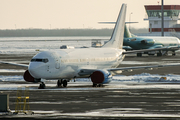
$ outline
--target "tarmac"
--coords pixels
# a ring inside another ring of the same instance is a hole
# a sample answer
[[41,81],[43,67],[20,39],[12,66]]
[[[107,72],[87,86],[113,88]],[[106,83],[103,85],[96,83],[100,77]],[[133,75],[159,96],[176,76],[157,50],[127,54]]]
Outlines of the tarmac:
[[[38,89],[39,85],[34,83],[20,82],[9,81],[5,82],[0,80],[0,92],[4,94],[9,94],[9,107],[13,113],[16,105],[16,98],[17,90],[12,89],[6,90],[1,89],[1,87],[6,85],[13,86],[23,86],[21,87],[29,86],[29,108],[35,113],[32,115],[19,114],[15,115],[11,113],[0,113],[0,119],[55,119],[81,119],[79,120],[88,119],[152,119],[180,119],[180,83],[126,83],[112,82],[102,87],[98,87],[94,88],[91,82],[69,82],[67,88],[60,88],[56,87],[56,81],[46,81],[46,89]],[[143,55],[143,57],[137,57],[133,54],[125,57],[124,61],[120,67],[138,66],[142,66],[158,64],[180,63],[180,52],[175,56],[164,56],[160,57]],[[150,70],[137,70],[130,72],[125,72],[121,74],[129,76],[127,75],[139,74],[144,72],[152,74],[158,74],[162,75],[171,74],[175,74],[180,75],[179,65],[176,67],[169,67]],[[7,61],[20,63],[27,64],[31,59],[33,55],[6,55],[0,54],[0,61]],[[0,64],[0,69],[24,69],[21,67],[11,66],[3,64]],[[2,72],[0,75],[22,75],[24,74],[19,72],[7,73]]]

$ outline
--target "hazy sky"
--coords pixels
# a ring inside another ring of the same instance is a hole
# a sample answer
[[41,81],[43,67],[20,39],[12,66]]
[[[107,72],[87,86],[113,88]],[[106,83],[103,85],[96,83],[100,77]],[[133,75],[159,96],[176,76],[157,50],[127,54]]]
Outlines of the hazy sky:
[[[113,28],[113,25],[98,24],[98,22],[103,21],[110,21],[115,22],[120,9],[122,3],[127,3],[127,8],[126,21],[129,21],[140,22],[135,24],[131,24],[131,27],[141,28],[148,27],[148,22],[143,20],[147,16],[145,10],[144,5],[158,5],[158,1],[161,5],[161,0],[0,0],[0,29],[8,29],[35,28],[52,29],[59,28],[57,29],[66,28]],[[164,5],[180,5],[180,0],[164,0]]]

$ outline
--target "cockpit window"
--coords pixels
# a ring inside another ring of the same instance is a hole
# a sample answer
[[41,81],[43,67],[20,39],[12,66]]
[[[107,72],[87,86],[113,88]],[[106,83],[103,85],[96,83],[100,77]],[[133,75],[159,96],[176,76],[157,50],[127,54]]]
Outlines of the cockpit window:
[[41,59],[35,58],[37,59],[34,58],[30,60],[32,61],[30,62],[42,62],[47,63],[49,61],[46,57],[46,59]]

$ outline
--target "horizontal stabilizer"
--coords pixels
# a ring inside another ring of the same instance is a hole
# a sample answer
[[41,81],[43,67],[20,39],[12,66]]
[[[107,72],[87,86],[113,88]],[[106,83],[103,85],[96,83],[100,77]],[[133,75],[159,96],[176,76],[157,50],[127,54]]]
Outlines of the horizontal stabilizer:
[[[116,24],[116,22],[97,22],[100,24]],[[125,22],[125,24],[130,24],[137,23],[139,22]]]

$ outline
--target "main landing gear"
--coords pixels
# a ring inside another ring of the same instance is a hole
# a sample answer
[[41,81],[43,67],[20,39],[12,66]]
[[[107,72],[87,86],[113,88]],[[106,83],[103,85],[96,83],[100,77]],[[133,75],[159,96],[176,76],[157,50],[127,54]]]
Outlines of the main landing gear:
[[162,56],[162,53],[160,52],[158,53],[157,54],[158,57]]
[[137,57],[142,57],[142,53],[137,53]]
[[67,82],[69,81],[61,79],[57,81],[57,87],[61,87],[62,84],[64,86],[62,87],[67,87]]
[[175,56],[176,55],[175,51],[172,51],[172,56]]
[[103,87],[103,84],[96,84],[94,82],[92,87]]
[[[61,79],[57,81],[57,86],[59,87],[64,86],[62,87],[67,87],[67,84],[68,80],[65,80]],[[44,82],[41,82],[38,88],[39,89],[45,89],[45,87],[46,87]]]

